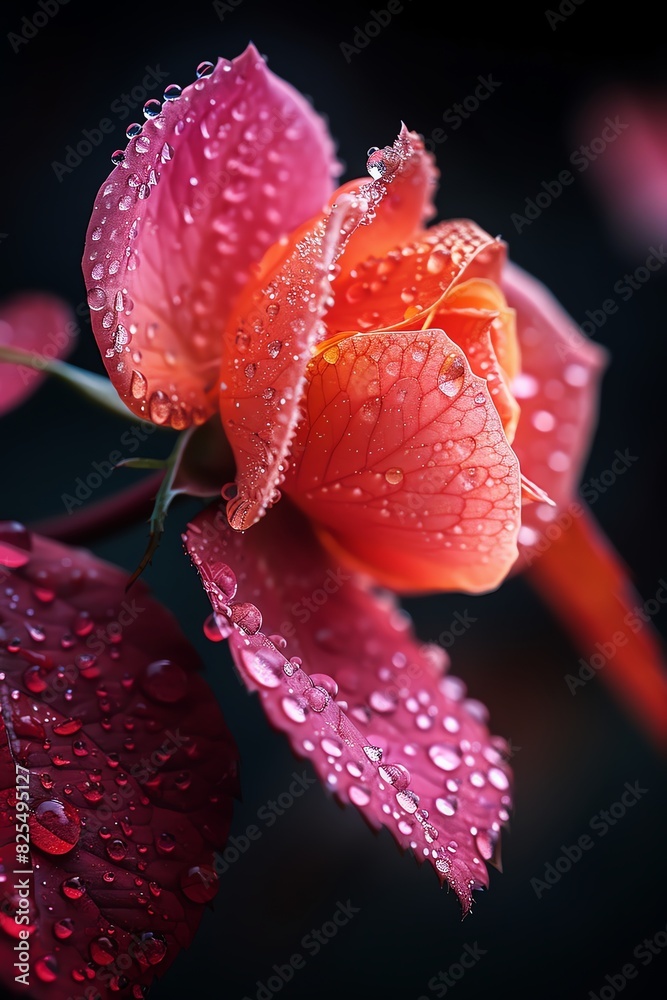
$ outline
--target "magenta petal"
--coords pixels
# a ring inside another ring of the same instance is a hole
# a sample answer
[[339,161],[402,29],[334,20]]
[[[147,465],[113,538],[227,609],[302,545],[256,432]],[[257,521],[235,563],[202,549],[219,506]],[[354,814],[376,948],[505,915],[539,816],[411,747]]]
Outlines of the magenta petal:
[[484,706],[466,697],[463,682],[447,674],[448,660],[440,647],[419,645],[406,617],[391,598],[373,593],[367,585],[329,560],[313,536],[306,521],[285,501],[250,532],[241,536],[230,529],[221,510],[211,507],[190,525],[185,540],[224,632],[229,632],[233,657],[248,688],[258,691],[269,720],[288,736],[296,754],[310,759],[323,782],[341,801],[354,804],[374,829],[386,826],[403,849],[412,849],[420,862],[429,860],[442,883],[449,882],[467,912],[472,902],[472,890],[489,884],[485,861],[492,858],[511,803],[507,744],[489,734]]
[[[199,659],[171,616],[139,582],[126,594],[127,573],[81,551],[29,534],[14,523],[0,523],[0,549],[10,547],[12,572],[4,573],[0,599],[0,977],[4,988],[37,1000],[64,1000],[71,997],[140,997],[192,940],[207,903],[214,897],[217,885],[213,851],[223,849],[237,788],[237,751],[208,685],[199,674]],[[15,984],[18,933],[29,930],[30,960],[29,990]],[[17,923],[17,868],[27,875],[29,925]],[[31,837],[19,836],[21,818],[26,818]]]
[[320,210],[332,191],[333,147],[322,121],[297,92],[269,71],[254,46],[233,61],[219,60],[213,72],[184,89],[179,98],[165,102],[160,113],[144,124],[99,192],[88,230],[83,267],[95,335],[110,376],[122,398],[134,413],[179,430],[210,415],[215,409],[222,334],[232,306],[250,271],[269,246]]
[[532,503],[523,507],[519,539],[520,547],[530,547],[560,509],[574,498],[588,451],[597,416],[599,381],[606,362],[606,352],[582,335],[574,322],[542,283],[512,263],[506,263],[503,272],[502,287],[510,306],[516,310],[517,330],[521,351],[521,372],[513,382],[512,391],[520,406],[521,412],[513,445],[523,474],[546,493],[556,504],[555,508],[545,503]]
[[[38,355],[45,362],[64,357],[72,350],[76,341],[77,327],[66,304],[54,297],[43,293],[24,293],[4,302],[0,308],[0,346],[16,348]],[[40,384],[44,376],[37,370],[20,365],[5,363],[0,358],[0,414],[10,411],[26,399]]]

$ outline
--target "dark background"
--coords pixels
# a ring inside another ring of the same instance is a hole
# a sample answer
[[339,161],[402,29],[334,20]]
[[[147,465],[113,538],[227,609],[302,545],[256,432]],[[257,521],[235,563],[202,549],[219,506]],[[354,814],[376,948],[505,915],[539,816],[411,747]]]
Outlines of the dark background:
[[[319,786],[309,791],[223,876],[214,911],[206,915],[194,945],[154,989],[155,1000],[248,996],[297,950],[305,933],[332,917],[338,901],[350,899],[361,911],[280,993],[286,998],[433,997],[428,980],[457,961],[466,942],[487,952],[448,994],[466,1000],[498,990],[516,998],[587,998],[631,960],[641,971],[622,991],[627,1000],[665,996],[667,950],[644,969],[631,954],[635,946],[667,926],[664,841],[665,775],[663,763],[597,678],[573,697],[563,675],[577,670],[578,653],[522,579],[513,579],[492,595],[476,598],[457,595],[407,602],[422,637],[435,639],[458,609],[479,618],[451,652],[455,670],[490,707],[493,728],[513,741],[517,806],[504,842],[504,868],[463,923],[455,896],[439,891],[434,875],[398,853],[389,835],[373,836],[353,809],[340,810]],[[72,0],[15,54],[5,36],[38,9],[37,0],[4,7],[2,32],[3,106],[0,289],[5,293],[30,288],[55,291],[75,306],[85,297],[79,263],[92,202],[131,119],[110,114],[110,105],[157,64],[184,86],[200,60],[236,56],[252,38],[275,72],[289,80],[327,114],[349,177],[363,173],[367,146],[390,143],[402,120],[427,135],[442,125],[443,112],[473,92],[480,73],[502,83],[491,97],[435,150],[443,177],[438,201],[440,217],[468,216],[509,241],[512,258],[546,280],[578,322],[610,295],[614,282],[648,256],[615,237],[585,173],[540,218],[517,235],[509,218],[565,167],[575,146],[573,118],[593,91],[618,81],[665,84],[665,49],[653,42],[663,31],[638,4],[617,17],[605,3],[588,0],[552,31],[541,4],[520,13],[507,4],[491,16],[471,4],[456,12],[414,0],[362,51],[347,61],[340,49],[368,19],[372,3],[340,6],[245,0],[219,17],[211,3],[189,0],[172,8],[144,0],[103,4]],[[658,272],[596,335],[613,354],[602,392],[601,420],[585,476],[606,470],[617,447],[641,458],[596,504],[595,514],[629,565],[644,600],[654,595],[667,571],[662,524],[664,501],[657,485],[664,459],[665,274]],[[3,478],[0,515],[29,521],[64,512],[61,496],[118,446],[124,426],[51,383],[1,424]],[[286,790],[298,763],[235,678],[225,649],[207,644],[200,630],[208,605],[181,549],[178,532],[199,506],[192,501],[174,509],[165,539],[146,578],[198,647],[242,753],[244,797],[231,832],[241,835],[263,804]],[[638,781],[649,793],[539,900],[529,882],[585,832],[595,814],[619,799],[626,781]],[[116,131],[59,183],[51,165],[105,117],[112,117]],[[144,547],[145,528],[142,524],[93,546],[98,554],[132,569]],[[84,322],[73,362],[102,371],[89,326]],[[96,499],[132,481],[139,473],[120,470],[94,494]],[[153,456],[167,453],[171,435],[152,436],[145,447]]]

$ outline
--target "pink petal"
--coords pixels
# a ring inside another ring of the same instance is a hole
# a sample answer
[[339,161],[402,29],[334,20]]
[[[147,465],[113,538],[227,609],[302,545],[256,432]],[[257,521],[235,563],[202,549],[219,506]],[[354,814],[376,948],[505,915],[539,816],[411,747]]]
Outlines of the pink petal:
[[286,468],[292,436],[299,417],[306,369],[314,344],[328,335],[323,320],[331,304],[332,286],[336,263],[344,264],[349,254],[367,253],[369,239],[373,243],[376,225],[378,245],[383,251],[389,238],[389,222],[397,224],[394,238],[400,238],[402,228],[416,226],[424,213],[424,202],[432,184],[432,164],[420,138],[404,129],[392,146],[382,152],[393,164],[384,176],[366,183],[354,182],[335,194],[333,208],[292,236],[287,249],[274,248],[262,264],[259,276],[249,285],[233,313],[228,335],[228,349],[222,353],[220,413],[237,461],[236,496],[229,502],[228,513],[231,525],[240,531],[254,524],[275,500]]
[[[513,447],[519,459],[521,471],[560,507],[567,505],[575,495],[595,424],[597,412],[599,380],[606,361],[606,353],[597,345],[587,340],[544,285],[515,265],[507,263],[504,270],[502,286],[509,304],[517,312],[517,329],[521,350],[521,373],[513,380],[512,391],[521,409]],[[557,512],[545,503],[531,503],[522,509],[522,530],[519,535],[519,543],[529,548]]]
[[234,301],[247,279],[251,267],[276,240],[319,211],[332,190],[333,147],[322,122],[298,93],[269,71],[254,46],[250,46],[231,63],[220,59],[214,71],[186,88],[178,100],[166,100],[159,115],[145,123],[140,135],[130,140],[123,159],[100,189],[88,230],[83,266],[95,335],[113,383],[133,413],[179,430],[214,413],[223,332]]
[[484,706],[466,698],[463,682],[446,674],[447,660],[441,648],[417,644],[407,618],[390,597],[378,597],[359,578],[341,570],[318,545],[303,517],[285,502],[251,532],[241,537],[228,528],[222,511],[211,508],[197,517],[184,539],[198,569],[223,632],[229,635],[235,662],[248,688],[258,691],[270,721],[288,735],[295,754],[310,759],[323,782],[342,802],[355,804],[374,830],[386,825],[402,849],[412,849],[420,862],[428,860],[441,880],[454,888],[466,912],[472,904],[472,889],[489,884],[484,861],[491,859],[510,806],[510,773],[505,761],[506,743],[489,735]]
[[[15,869],[29,870],[30,988],[24,992],[35,1000],[64,1000],[93,988],[103,1000],[119,996],[139,997],[192,940],[206,904],[214,895],[217,883],[212,852],[224,846],[237,787],[235,747],[210,690],[198,672],[199,660],[168,612],[139,583],[126,595],[127,574],[89,554],[27,533],[16,524],[2,524],[0,538],[28,557],[5,578],[0,593],[0,828],[0,975],[6,988],[23,989],[14,984],[17,939]],[[16,788],[28,790],[29,864],[21,866],[15,817],[26,815],[17,804]],[[30,776],[28,786],[17,778],[17,764]]]
[[[76,342],[77,326],[67,305],[55,297],[42,293],[24,293],[4,302],[0,308],[0,346],[13,347],[36,354],[46,362],[67,356]],[[44,376],[36,370],[20,365],[5,363],[0,358],[0,414],[8,412],[29,397],[40,385]]]

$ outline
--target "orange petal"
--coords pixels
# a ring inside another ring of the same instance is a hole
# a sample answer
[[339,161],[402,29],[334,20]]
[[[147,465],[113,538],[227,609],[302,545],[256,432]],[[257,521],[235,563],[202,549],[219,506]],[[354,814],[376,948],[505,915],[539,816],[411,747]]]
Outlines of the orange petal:
[[370,185],[366,179],[352,181],[340,188],[333,196],[333,204],[345,193],[356,192],[363,196],[371,193],[371,206],[374,210],[368,224],[357,230],[350,239],[344,256],[340,263],[340,276],[348,275],[353,268],[370,256],[383,256],[390,250],[409,241],[435,213],[432,197],[438,177],[433,155],[425,150],[421,136],[411,132],[403,125],[400,133],[393,145],[375,151],[368,157],[367,168],[374,181]]
[[446,300],[447,308],[438,313],[434,321],[436,326],[443,328],[451,339],[463,349],[474,374],[486,380],[491,397],[501,418],[507,439],[511,443],[514,436],[520,413],[519,407],[510,391],[507,377],[500,364],[493,345],[493,332],[496,316],[477,309],[450,309],[449,304],[455,298],[456,290]]
[[417,592],[451,589],[479,592],[495,588],[506,575],[517,556],[516,540],[520,521],[520,480],[517,460],[509,446],[486,382],[472,373],[464,354],[442,330],[355,334],[324,346],[309,367],[305,417],[294,438],[292,463],[285,489],[319,527],[323,539],[343,560],[369,571],[381,584],[403,591]]
[[379,179],[341,189],[334,198],[333,208],[292,235],[289,242],[271,249],[261,263],[254,281],[244,290],[228,326],[222,359],[220,404],[221,416],[237,462],[237,494],[227,505],[231,526],[242,531],[258,520],[275,499],[286,468],[292,436],[300,415],[299,406],[305,384],[305,373],[314,345],[328,335],[322,321],[331,301],[331,279],[341,254],[365,252],[370,232],[378,231],[377,243],[383,251],[392,225],[396,226],[397,237],[421,222],[433,167],[420,139],[405,129],[385,155],[392,153],[391,165]]
[[494,281],[480,278],[472,278],[456,285],[451,291],[443,304],[443,309],[468,309],[483,310],[494,315],[494,320],[491,330],[491,339],[498,362],[511,382],[521,370],[521,354],[517,330],[515,311],[509,306],[501,288]]
[[[472,278],[485,278],[500,283],[500,274],[506,247],[471,221],[457,220],[440,224],[420,234],[409,243],[398,248],[398,236],[380,256],[378,251],[335,280],[333,287],[336,300],[327,321],[330,333],[391,327],[403,323],[414,328],[419,322],[420,313],[426,319],[428,313],[450,290],[454,283]],[[486,298],[479,308],[487,308]]]

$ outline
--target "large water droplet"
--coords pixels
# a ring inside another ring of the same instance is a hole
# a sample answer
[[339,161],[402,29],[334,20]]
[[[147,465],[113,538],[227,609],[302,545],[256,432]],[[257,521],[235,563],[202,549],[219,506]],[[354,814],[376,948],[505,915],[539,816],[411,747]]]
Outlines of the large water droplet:
[[118,953],[119,949],[117,942],[108,936],[104,935],[92,940],[89,947],[91,958],[99,965],[107,965],[112,963],[115,959]]
[[143,113],[146,119],[151,119],[157,117],[161,110],[161,102],[155,98],[147,100],[143,107]]
[[176,703],[184,698],[188,689],[188,675],[181,666],[170,660],[160,660],[149,664],[145,670],[141,682],[142,689],[154,700],[165,703]]
[[253,635],[257,633],[261,627],[262,623],[262,617],[261,613],[257,607],[250,603],[241,603],[233,605],[232,610],[231,619],[233,623],[237,624],[246,634]]
[[51,983],[57,979],[58,971],[58,964],[55,956],[51,954],[39,956],[35,964],[35,972],[37,976],[42,982]]
[[59,855],[69,852],[78,842],[81,830],[81,822],[78,810],[68,802],[62,802],[56,799],[45,799],[36,804],[29,818],[30,835],[33,845],[48,854]]
[[453,770],[461,764],[461,755],[454,747],[436,744],[429,748],[429,755],[434,764],[442,770],[447,771]]
[[203,904],[208,902],[214,898],[217,892],[219,879],[214,869],[201,865],[196,865],[183,871],[180,878],[181,888],[185,896],[193,902]]
[[465,365],[463,360],[459,354],[454,353],[450,353],[445,358],[438,375],[438,387],[443,394],[450,398],[454,398],[462,389],[465,376]]

